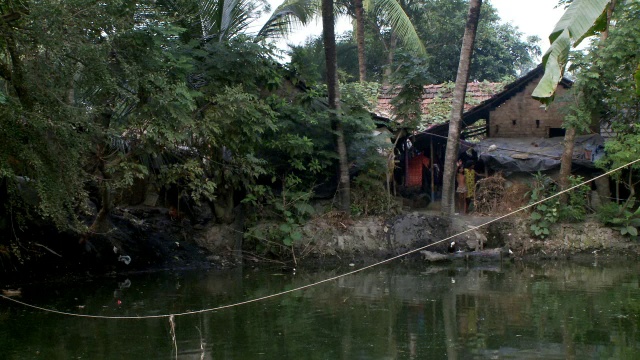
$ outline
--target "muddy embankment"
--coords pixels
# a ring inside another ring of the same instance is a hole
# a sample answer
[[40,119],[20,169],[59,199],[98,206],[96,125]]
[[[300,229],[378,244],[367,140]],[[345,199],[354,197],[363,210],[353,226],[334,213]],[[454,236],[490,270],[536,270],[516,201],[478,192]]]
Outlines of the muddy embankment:
[[[640,254],[638,242],[621,236],[618,231],[605,227],[592,220],[575,224],[554,224],[549,237],[543,240],[531,237],[526,219],[514,218],[493,221],[492,217],[454,216],[450,222],[433,212],[411,212],[390,218],[370,217],[343,222],[327,219],[322,217],[312,220],[305,226],[303,239],[294,246],[295,259],[298,265],[320,266],[324,264],[346,263],[363,264],[390,258],[420,248],[425,248],[409,255],[405,258],[421,261],[458,260],[471,261],[497,261],[506,259],[558,259],[596,256],[618,258],[622,256],[634,258]],[[198,244],[213,253],[212,262],[229,263],[229,257],[225,255],[235,242],[237,231],[214,226],[204,230],[194,238]],[[260,261],[249,256],[244,259]],[[435,254],[446,254],[445,258]],[[448,248],[454,242],[453,249]],[[448,240],[443,240],[460,233]]]
[[[417,261],[461,260],[466,261],[497,261],[506,259],[554,259],[583,256],[617,259],[621,256],[636,258],[640,252],[639,242],[620,236],[616,230],[603,227],[594,221],[576,224],[555,224],[551,230],[551,236],[544,240],[534,239],[529,234],[527,221],[519,218],[502,219],[476,229],[475,227],[492,221],[490,217],[454,216],[451,223],[434,212],[410,212],[388,218],[376,217],[342,220],[321,215],[305,224],[303,238],[296,242],[291,252],[278,259],[269,254],[257,253],[255,243],[245,242],[244,247],[238,252],[244,234],[240,223],[217,225],[207,213],[191,218],[173,219],[166,209],[140,207],[115,210],[111,218],[112,228],[106,233],[97,235],[83,243],[64,235],[36,234],[19,245],[19,258],[1,258],[4,275],[13,278],[15,274],[37,277],[41,275],[63,273],[91,274],[193,268],[230,268],[241,264],[267,266],[271,264],[318,267],[348,264],[363,265],[390,258],[419,248],[424,251],[415,252],[402,258]],[[453,255],[448,248],[455,241]],[[466,232],[445,241],[450,235]]]

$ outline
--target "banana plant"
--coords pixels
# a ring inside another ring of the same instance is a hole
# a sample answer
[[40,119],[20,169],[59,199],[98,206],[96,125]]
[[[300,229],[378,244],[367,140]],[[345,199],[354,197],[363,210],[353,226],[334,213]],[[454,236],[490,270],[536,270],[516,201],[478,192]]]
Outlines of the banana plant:
[[543,77],[531,96],[546,104],[551,102],[556,89],[564,74],[568,60],[570,48],[577,46],[586,38],[606,29],[607,23],[607,10],[610,0],[573,0],[568,6],[564,14],[558,22],[549,37],[550,47],[542,58],[542,62],[545,70]]

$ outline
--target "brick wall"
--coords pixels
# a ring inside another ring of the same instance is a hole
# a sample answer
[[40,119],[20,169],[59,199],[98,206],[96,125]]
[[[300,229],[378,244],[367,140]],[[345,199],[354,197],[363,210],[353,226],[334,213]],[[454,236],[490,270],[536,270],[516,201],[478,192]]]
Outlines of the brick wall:
[[556,100],[545,110],[541,103],[531,97],[531,95],[541,76],[530,82],[530,83],[521,91],[498,107],[490,112],[489,121],[489,137],[548,137],[549,133],[549,128],[561,128],[564,115],[557,110],[564,104],[558,101],[567,90],[559,84],[555,98]]

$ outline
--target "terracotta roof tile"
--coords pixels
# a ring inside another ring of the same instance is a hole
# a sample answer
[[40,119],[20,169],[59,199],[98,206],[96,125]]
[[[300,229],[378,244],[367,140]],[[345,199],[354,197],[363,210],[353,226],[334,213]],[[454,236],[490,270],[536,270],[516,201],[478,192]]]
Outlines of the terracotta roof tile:
[[[477,82],[467,84],[467,98],[471,97],[473,100],[473,104],[465,103],[465,111],[482,102],[490,98],[503,89],[503,84],[499,83]],[[391,102],[400,91],[400,87],[383,87],[378,98],[378,103],[375,112],[377,116],[394,119],[394,108]],[[433,85],[426,85],[424,88],[421,107],[423,114],[428,114],[428,107],[439,94],[444,98],[448,98],[452,96],[453,89],[448,89],[442,84],[437,84]]]

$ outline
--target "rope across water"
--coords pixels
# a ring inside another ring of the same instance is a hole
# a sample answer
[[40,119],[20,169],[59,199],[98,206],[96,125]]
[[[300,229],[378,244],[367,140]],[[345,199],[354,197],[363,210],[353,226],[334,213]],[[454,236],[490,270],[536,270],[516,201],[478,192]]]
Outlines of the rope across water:
[[417,248],[395,256],[348,272],[295,288],[268,295],[230,304],[199,310],[168,314],[135,316],[115,316],[97,315],[74,313],[41,307],[23,302],[0,294],[0,298],[27,307],[45,312],[82,318],[134,320],[161,318],[168,318],[172,319],[176,317],[212,312],[258,302],[317,286],[326,283],[382,265],[452,239],[456,237],[476,230],[492,223],[503,219],[530,208],[562,194],[573,190],[591,181],[601,177],[607,176],[626,167],[634,164],[640,162],[639,158],[624,165],[593,178],[589,180],[561,191],[553,195],[533,203],[529,204],[511,212],[451,236],[447,237],[425,246]]

